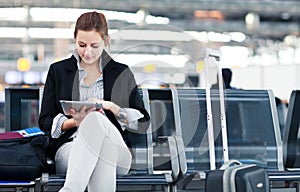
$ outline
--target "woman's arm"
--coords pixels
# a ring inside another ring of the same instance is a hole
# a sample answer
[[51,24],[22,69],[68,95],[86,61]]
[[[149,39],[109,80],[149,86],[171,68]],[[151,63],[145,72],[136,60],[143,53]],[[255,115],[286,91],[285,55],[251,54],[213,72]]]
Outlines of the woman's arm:
[[54,72],[52,66],[50,66],[47,77],[45,85],[43,90],[43,94],[41,107],[41,111],[39,116],[39,120],[38,122],[41,129],[46,132],[51,133],[53,119],[59,114],[58,110],[55,103],[55,77]]

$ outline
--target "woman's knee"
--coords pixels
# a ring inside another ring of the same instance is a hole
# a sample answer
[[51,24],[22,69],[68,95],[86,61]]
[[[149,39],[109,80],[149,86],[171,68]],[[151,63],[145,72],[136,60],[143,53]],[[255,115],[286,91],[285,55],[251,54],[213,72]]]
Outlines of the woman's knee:
[[91,111],[93,112],[88,113],[85,118],[84,118],[82,122],[91,121],[102,120],[106,118],[104,115],[96,111]]
[[89,131],[95,132],[95,133],[99,131],[102,132],[106,130],[105,122],[110,120],[107,119],[107,118],[100,113],[98,112],[91,112],[89,113],[88,113],[81,123],[78,129],[79,129],[79,132],[84,131]]

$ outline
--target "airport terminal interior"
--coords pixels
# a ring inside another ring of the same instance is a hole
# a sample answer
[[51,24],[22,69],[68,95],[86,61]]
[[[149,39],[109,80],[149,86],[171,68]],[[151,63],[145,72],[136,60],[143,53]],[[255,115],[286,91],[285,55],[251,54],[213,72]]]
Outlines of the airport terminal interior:
[[[183,136],[183,144],[186,149],[186,170],[180,166],[177,175],[171,174],[172,181],[160,188],[150,184],[148,191],[205,191],[205,182],[200,172],[195,178],[180,181],[180,176],[187,174],[192,175],[193,170],[209,170],[215,166],[220,167],[223,161],[224,139],[220,138],[221,134],[215,138],[215,154],[213,158],[207,148],[207,130],[210,125],[206,115],[209,111],[207,100],[211,101],[212,109],[220,113],[216,118],[226,114],[226,121],[214,122],[214,131],[220,133],[216,126],[228,128],[229,157],[245,163],[255,163],[269,171],[270,191],[300,191],[300,133],[299,129],[300,109],[300,47],[300,0],[124,0],[0,0],[0,133],[32,127],[37,127],[43,90],[49,68],[52,63],[70,57],[74,48],[74,29],[77,18],[83,13],[89,11],[99,11],[107,17],[110,39],[110,45],[107,50],[113,59],[129,66],[133,73],[144,101],[149,104],[152,125],[167,130],[163,131],[154,131],[151,137],[156,144],[153,148],[154,154],[163,149],[155,148],[161,142],[154,139],[159,134]],[[212,90],[213,85],[218,83],[218,76],[222,69],[229,69],[232,73],[231,89]],[[51,187],[51,176],[44,184],[41,179],[33,188],[23,186],[21,191],[57,191],[60,185]],[[138,191],[148,189],[139,183],[129,184],[118,177],[118,191]],[[295,159],[292,161],[285,151],[292,133]],[[160,110],[166,112],[163,123]],[[285,130],[288,126],[295,130],[291,133]],[[164,160],[151,160],[152,165]],[[185,132],[186,126],[195,128]],[[214,107],[216,101],[220,101],[218,107]],[[207,127],[204,131],[198,127]],[[143,178],[150,182],[152,178]],[[137,168],[140,162],[136,159]],[[151,174],[156,171],[151,168]],[[290,169],[296,171],[290,174]]]
[[93,0],[85,1],[81,0],[35,1],[25,0],[21,1],[1,0],[0,5],[0,41],[0,60],[1,64],[0,77],[1,93],[0,102],[4,103],[4,89],[8,86],[42,86],[45,81],[48,67],[51,63],[69,56],[74,47],[73,30],[75,21],[80,14],[88,10],[98,10],[103,12],[108,18],[111,40],[110,53],[115,59],[127,64],[134,70],[138,84],[145,84],[158,87],[162,84],[172,84],[178,87],[204,87],[204,82],[201,78],[201,70],[203,66],[203,55],[202,48],[208,48],[220,51],[222,56],[220,63],[220,68],[229,68],[233,71],[232,86],[244,89],[271,89],[278,98],[287,101],[292,90],[300,87],[300,71],[299,67],[300,61],[299,36],[300,2],[296,0],[283,1],[277,0],[252,1],[240,0],[235,1],[227,0],[195,1],[189,0],[175,1],[161,0],[163,1],[151,0],[144,1],[118,0],[111,1]]

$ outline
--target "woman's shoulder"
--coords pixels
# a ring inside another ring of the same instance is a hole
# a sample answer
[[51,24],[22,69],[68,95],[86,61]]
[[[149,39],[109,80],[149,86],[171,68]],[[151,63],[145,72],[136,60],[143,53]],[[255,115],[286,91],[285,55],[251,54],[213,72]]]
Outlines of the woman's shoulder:
[[111,59],[108,65],[107,64],[107,68],[112,70],[121,72],[125,70],[129,69],[128,65],[125,64],[114,60],[115,59]]
[[128,68],[128,65],[127,65],[116,60],[115,60],[114,56],[113,56],[106,51],[104,49],[101,58],[102,56],[102,64],[104,68],[115,68],[124,69]]
[[121,69],[124,69],[129,68],[128,65],[127,65],[123,63],[118,62],[113,60],[115,62],[113,62],[115,66]]
[[62,59],[58,61],[56,61],[49,66],[52,68],[61,68],[68,67],[68,68],[76,66],[76,58],[74,56],[70,56],[72,57]]

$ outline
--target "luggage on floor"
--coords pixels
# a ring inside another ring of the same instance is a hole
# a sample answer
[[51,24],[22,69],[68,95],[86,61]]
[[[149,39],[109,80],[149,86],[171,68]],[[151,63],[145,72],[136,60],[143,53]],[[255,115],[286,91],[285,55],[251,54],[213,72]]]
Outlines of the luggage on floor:
[[209,171],[206,176],[206,180],[205,187],[207,192],[265,192],[269,191],[269,181],[268,176],[265,169],[254,164],[242,164],[237,161],[230,160],[220,168],[221,169]]
[[47,168],[46,154],[45,151],[48,143],[47,136],[41,134],[37,134],[31,130],[21,130],[23,136],[15,136],[16,132],[12,133],[5,133],[1,134],[0,147],[0,181],[27,181],[34,180],[42,174]]

